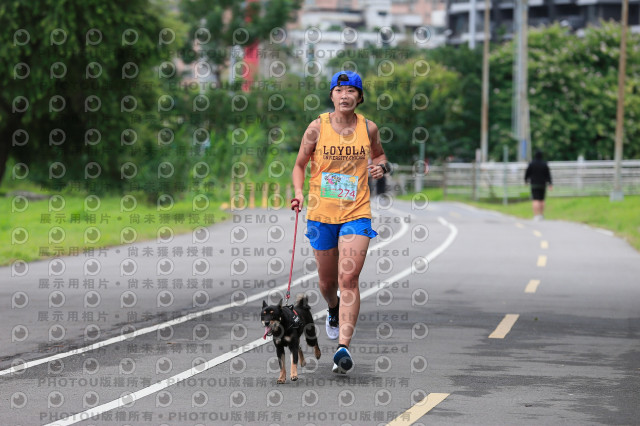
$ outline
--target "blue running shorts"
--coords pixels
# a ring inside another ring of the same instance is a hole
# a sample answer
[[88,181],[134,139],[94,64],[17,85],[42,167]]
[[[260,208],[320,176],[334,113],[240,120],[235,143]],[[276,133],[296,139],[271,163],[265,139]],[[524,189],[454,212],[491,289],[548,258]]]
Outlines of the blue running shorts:
[[329,224],[311,220],[307,220],[307,232],[305,235],[310,241],[312,247],[317,250],[327,250],[338,246],[339,237],[345,235],[361,235],[373,238],[379,234],[372,229],[371,219],[367,218],[361,218],[341,224]]

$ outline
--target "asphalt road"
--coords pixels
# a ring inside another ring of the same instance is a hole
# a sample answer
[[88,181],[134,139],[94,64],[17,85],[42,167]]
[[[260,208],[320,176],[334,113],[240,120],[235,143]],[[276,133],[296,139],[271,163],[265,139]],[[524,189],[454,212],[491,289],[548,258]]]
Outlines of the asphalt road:
[[97,251],[94,255],[50,260],[0,270],[3,324],[0,339],[0,423],[13,425],[62,424],[123,425],[274,424],[301,425],[348,424],[353,425],[408,424],[640,424],[640,254],[623,241],[597,229],[566,222],[521,220],[452,203],[390,202],[383,198],[374,203],[374,227],[381,235],[373,240],[361,279],[362,310],[351,349],[357,366],[347,377],[330,373],[335,342],[327,339],[324,330],[326,306],[319,296],[312,252],[304,235],[304,219],[299,224],[292,294],[308,293],[320,332],[321,359],[315,362],[310,349],[303,345],[308,362],[297,382],[276,385],[278,370],[273,343],[264,339],[259,317],[262,300],[276,303],[286,290],[293,234],[293,212],[286,210],[244,210],[230,220],[190,234]]

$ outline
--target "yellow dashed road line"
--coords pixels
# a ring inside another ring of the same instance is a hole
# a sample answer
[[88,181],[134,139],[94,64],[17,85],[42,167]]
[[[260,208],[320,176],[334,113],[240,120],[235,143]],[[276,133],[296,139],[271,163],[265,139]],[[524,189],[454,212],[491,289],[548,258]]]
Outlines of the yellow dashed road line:
[[540,267],[545,267],[547,263],[547,256],[545,255],[539,255],[537,262],[537,266]]
[[492,338],[497,338],[501,339],[505,337],[509,332],[519,317],[519,314],[507,314],[499,324],[495,330],[487,337]]
[[410,425],[414,423],[436,406],[451,394],[446,393],[430,393],[422,400],[400,415],[386,426],[391,426]]
[[525,288],[525,293],[535,293],[540,283],[540,280],[537,280],[531,279]]

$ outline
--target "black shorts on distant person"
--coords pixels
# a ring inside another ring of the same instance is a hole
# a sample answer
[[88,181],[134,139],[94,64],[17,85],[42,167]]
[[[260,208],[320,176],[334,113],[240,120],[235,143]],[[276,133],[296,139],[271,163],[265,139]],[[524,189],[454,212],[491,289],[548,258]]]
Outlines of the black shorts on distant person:
[[537,200],[542,201],[545,199],[545,193],[546,189],[544,188],[532,188],[531,190],[532,198],[533,200]]

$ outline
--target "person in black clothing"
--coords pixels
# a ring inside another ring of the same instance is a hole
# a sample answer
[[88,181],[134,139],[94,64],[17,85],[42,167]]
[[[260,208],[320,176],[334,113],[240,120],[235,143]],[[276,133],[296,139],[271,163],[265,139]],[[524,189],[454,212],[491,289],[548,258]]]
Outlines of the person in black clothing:
[[526,170],[525,177],[525,183],[531,182],[532,205],[534,217],[534,220],[542,220],[543,218],[545,203],[545,195],[547,184],[549,185],[549,189],[552,190],[552,180],[550,170],[546,162],[544,161],[542,152],[536,151],[533,162],[530,162]]

